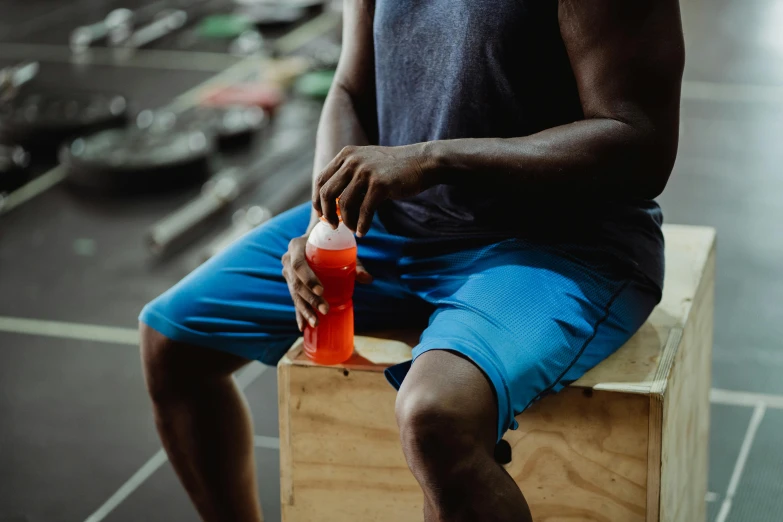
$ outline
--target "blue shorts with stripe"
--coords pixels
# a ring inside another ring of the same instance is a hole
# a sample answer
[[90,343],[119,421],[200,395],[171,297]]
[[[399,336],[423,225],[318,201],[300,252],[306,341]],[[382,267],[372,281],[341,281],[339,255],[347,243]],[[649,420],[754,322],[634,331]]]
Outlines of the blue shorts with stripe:
[[[516,425],[514,418],[536,400],[573,382],[624,344],[644,322],[660,298],[660,290],[618,262],[580,247],[541,245],[514,238],[410,238],[389,233],[376,216],[371,231],[358,241],[358,255],[375,279],[371,285],[356,285],[354,300],[356,333],[395,328],[423,328],[420,341],[413,351],[413,360],[427,350],[457,351],[478,365],[493,385],[498,405],[498,438]],[[301,205],[267,222],[191,273],[179,283],[145,307],[139,320],[171,339],[227,352],[274,366],[299,335],[293,305],[282,272],[281,259],[291,239],[304,233],[309,221],[310,205]],[[387,379],[398,388],[411,362],[388,369]]]

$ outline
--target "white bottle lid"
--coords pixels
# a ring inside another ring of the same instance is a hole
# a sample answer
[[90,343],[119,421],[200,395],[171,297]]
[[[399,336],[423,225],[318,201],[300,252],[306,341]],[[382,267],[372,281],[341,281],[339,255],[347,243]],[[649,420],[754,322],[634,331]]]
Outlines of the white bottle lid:
[[339,225],[337,229],[332,229],[330,225],[322,219],[313,229],[308,237],[308,243],[318,248],[326,250],[344,250],[356,247],[356,241],[352,232],[340,221]]

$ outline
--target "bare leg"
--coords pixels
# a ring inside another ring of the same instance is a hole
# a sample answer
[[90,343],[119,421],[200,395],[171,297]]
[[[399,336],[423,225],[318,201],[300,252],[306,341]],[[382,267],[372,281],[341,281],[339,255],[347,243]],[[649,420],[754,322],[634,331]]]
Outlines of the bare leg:
[[141,354],[148,389],[152,399],[157,429],[169,458],[202,519],[207,522],[262,522],[261,506],[258,499],[253,444],[253,429],[250,413],[245,399],[232,377],[232,373],[246,364],[247,360],[228,354],[200,347],[175,343],[143,324],[141,330],[142,337]]
[[437,350],[424,353],[416,361],[404,381],[397,400],[397,416],[403,448],[408,464],[423,490],[425,498],[424,522],[532,522],[530,511],[521,492],[509,474],[493,459],[496,440],[497,408],[492,389],[484,374],[470,361],[452,352]]

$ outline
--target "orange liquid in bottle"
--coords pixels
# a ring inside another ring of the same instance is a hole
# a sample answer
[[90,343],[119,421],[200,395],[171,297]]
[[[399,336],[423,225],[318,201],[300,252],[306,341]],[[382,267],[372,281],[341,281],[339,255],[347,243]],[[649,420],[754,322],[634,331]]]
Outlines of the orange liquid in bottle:
[[316,363],[328,365],[344,362],[352,356],[354,347],[354,319],[352,298],[355,280],[357,247],[338,250],[322,249],[308,242],[306,246],[306,256],[308,263],[323,285],[324,290],[323,297],[329,304],[329,311],[325,316],[318,312],[318,323],[316,327],[305,326],[304,335],[304,351]]

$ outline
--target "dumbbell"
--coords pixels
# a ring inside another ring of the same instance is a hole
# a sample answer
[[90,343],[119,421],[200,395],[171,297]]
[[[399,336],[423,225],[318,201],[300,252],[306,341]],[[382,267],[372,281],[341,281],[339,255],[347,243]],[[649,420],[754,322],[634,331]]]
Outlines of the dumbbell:
[[138,49],[164,37],[185,26],[188,19],[188,15],[184,10],[176,9],[167,9],[158,14],[153,21],[133,31],[125,41],[120,44],[120,47],[131,49]]
[[213,239],[202,251],[200,257],[202,261],[206,261],[226,248],[240,238],[273,217],[272,213],[267,207],[255,205],[245,209],[243,208],[238,210],[232,215],[232,226]]
[[0,101],[4,101],[13,97],[18,91],[20,87],[34,78],[37,74],[39,70],[39,66],[38,62],[28,62],[0,69]]
[[134,15],[130,9],[120,8],[112,11],[108,14],[104,20],[85,26],[78,27],[71,32],[70,39],[70,47],[73,53],[83,53],[100,40],[107,39],[111,42],[121,41],[126,38],[130,33],[132,26]]
[[128,102],[123,96],[111,93],[101,93],[58,89],[47,92],[35,92],[31,88],[19,93],[0,105],[0,143],[14,143],[24,147],[31,152],[36,161],[55,159],[60,145],[65,141],[76,136],[85,135],[104,129],[124,125],[128,115]]

